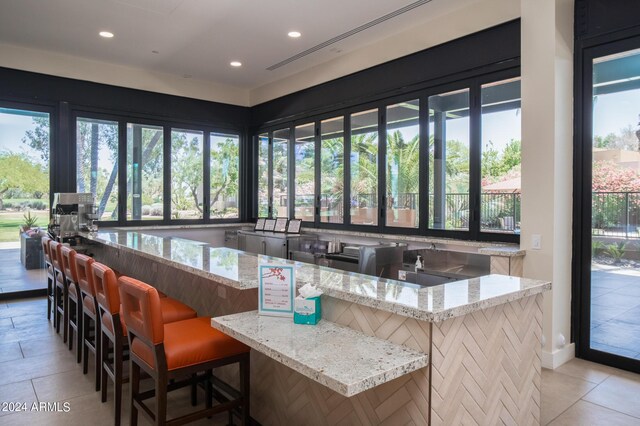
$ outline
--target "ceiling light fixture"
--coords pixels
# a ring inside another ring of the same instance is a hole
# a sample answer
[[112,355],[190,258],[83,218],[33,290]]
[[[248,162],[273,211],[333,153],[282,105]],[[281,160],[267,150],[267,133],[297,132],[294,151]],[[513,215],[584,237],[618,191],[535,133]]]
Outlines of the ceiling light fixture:
[[288,34],[289,37],[294,38],[299,38],[301,35],[301,33],[297,31],[290,31]]
[[242,65],[242,63],[238,61],[234,61],[230,62],[230,64],[232,67],[241,67]]
[[114,34],[110,32],[106,31],[102,31],[98,33],[100,34],[99,35],[104,38],[113,38],[114,36]]

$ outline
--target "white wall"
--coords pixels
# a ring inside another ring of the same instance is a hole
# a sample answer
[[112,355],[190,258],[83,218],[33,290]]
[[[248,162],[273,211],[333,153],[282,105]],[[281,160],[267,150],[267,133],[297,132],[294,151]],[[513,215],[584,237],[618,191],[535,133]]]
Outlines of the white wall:
[[432,21],[426,22],[381,41],[348,53],[292,76],[252,89],[250,93],[250,104],[255,105],[368,68],[468,35],[520,17],[520,5],[518,1],[510,0],[479,0],[471,5],[442,16],[435,17]]
[[0,66],[10,68],[100,83],[185,97],[245,106],[249,105],[249,90],[222,85],[207,81],[192,79],[186,79],[179,76],[81,58],[80,57],[0,43]]
[[[573,89],[573,0],[521,0],[522,10],[522,213],[521,247],[527,250],[524,265],[525,277],[552,280],[553,290],[545,295],[543,329],[545,344],[543,348],[543,367],[554,368],[574,357],[574,347],[570,343],[571,320],[572,198]],[[542,250],[532,250],[531,240],[535,234],[542,236]]]

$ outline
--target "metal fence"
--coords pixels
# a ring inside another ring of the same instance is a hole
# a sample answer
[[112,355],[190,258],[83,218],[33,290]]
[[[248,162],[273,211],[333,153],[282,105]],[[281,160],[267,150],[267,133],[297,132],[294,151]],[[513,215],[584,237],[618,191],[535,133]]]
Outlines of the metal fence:
[[[519,231],[521,194],[517,193],[482,193],[481,198],[481,226],[483,231],[515,233]],[[444,224],[441,226],[445,229],[463,230],[469,227],[469,193],[447,193],[445,201]],[[321,212],[330,212],[330,222],[343,223],[343,207],[342,194],[321,194],[320,201]],[[419,193],[401,193],[393,197],[388,197],[388,207],[403,209],[418,210]],[[352,208],[364,208],[377,206],[377,194],[359,194],[352,198],[351,204]],[[297,204],[304,205],[311,205],[314,195],[306,194],[296,195]],[[433,193],[430,197],[430,217],[433,217],[433,204],[434,198]],[[280,206],[286,206],[287,196],[281,196],[279,200]]]
[[592,235],[619,238],[632,239],[636,239],[640,238],[640,192],[592,192]]

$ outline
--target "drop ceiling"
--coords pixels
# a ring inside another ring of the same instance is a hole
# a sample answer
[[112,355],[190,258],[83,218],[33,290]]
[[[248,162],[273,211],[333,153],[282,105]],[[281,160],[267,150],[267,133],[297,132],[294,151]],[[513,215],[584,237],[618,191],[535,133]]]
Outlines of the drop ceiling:
[[[42,50],[178,76],[182,78],[206,81],[249,90],[303,71],[398,33],[477,0],[433,0],[420,2],[413,0],[271,0],[267,1],[231,0],[0,0],[0,43]],[[98,36],[98,31],[113,31],[115,38],[105,39]],[[302,37],[293,40],[286,34],[292,30],[301,31]],[[233,68],[228,65],[233,60],[242,61],[242,68]],[[360,30],[335,42],[326,43],[355,30]]]

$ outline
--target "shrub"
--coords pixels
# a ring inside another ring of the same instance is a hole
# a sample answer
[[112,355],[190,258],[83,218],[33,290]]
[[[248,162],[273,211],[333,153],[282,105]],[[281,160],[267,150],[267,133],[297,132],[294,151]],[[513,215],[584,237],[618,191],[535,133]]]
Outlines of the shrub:
[[152,206],[147,205],[143,205],[141,211],[142,211],[142,215],[146,216],[150,215],[151,207]]
[[149,215],[154,216],[163,216],[163,205],[159,203],[151,205]]
[[29,203],[29,207],[36,210],[44,210],[46,209],[46,205],[43,201],[37,200],[36,201],[32,201]]

